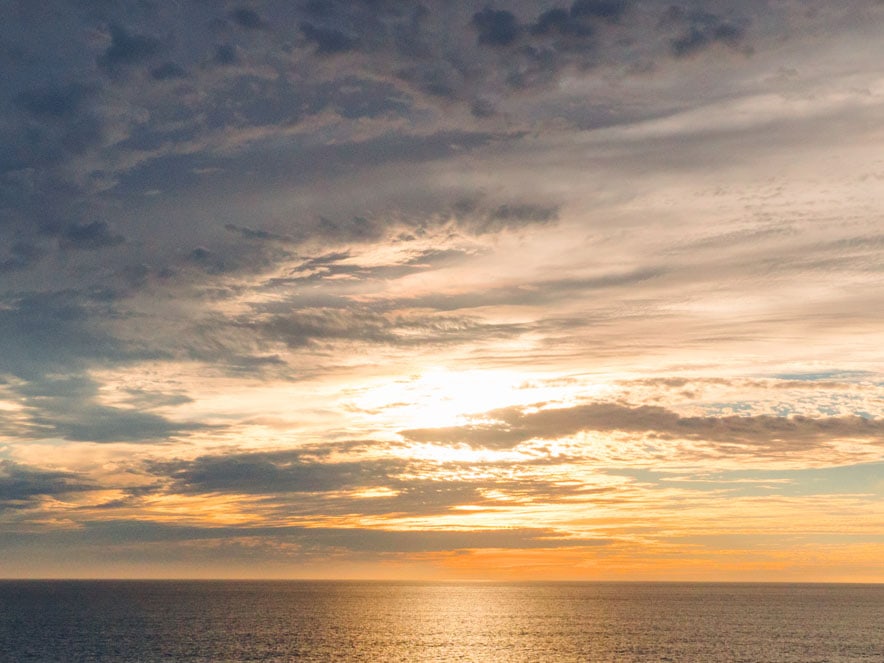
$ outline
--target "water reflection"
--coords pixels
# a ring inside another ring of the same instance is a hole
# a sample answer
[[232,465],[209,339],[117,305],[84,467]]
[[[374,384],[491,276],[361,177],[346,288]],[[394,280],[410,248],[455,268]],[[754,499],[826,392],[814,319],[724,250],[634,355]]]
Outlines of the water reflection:
[[341,582],[0,582],[0,647],[9,661],[378,661],[684,661],[884,661],[884,586],[812,585],[620,584],[456,584]]

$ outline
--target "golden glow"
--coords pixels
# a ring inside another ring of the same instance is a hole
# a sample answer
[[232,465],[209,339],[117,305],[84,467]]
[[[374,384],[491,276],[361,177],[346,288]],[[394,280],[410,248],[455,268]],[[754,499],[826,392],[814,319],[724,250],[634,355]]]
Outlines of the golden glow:
[[550,402],[565,405],[593,394],[599,394],[609,388],[605,385],[588,385],[585,381],[559,382],[548,380],[549,376],[505,370],[477,369],[457,371],[434,366],[413,377],[373,382],[364,386],[351,389],[358,394],[349,401],[351,408],[358,414],[377,424],[396,429],[435,428],[465,424],[469,416],[507,407],[517,407]]
[[436,367],[415,378],[391,381],[371,387],[362,395],[354,399],[354,405],[360,410],[373,413],[380,411],[385,419],[394,421],[403,428],[443,427],[462,423],[465,415],[505,406],[517,390],[517,378],[511,374],[478,370],[458,372]]
[[451,445],[445,445],[427,443],[423,444],[411,444],[403,448],[398,455],[409,459],[431,461],[439,464],[452,463],[485,463],[530,461],[532,456],[521,451],[507,450],[497,450],[471,447],[465,444]]
[[389,498],[396,497],[399,493],[391,488],[385,487],[378,487],[374,488],[367,488],[356,491],[350,492],[348,496],[359,499],[384,498]]

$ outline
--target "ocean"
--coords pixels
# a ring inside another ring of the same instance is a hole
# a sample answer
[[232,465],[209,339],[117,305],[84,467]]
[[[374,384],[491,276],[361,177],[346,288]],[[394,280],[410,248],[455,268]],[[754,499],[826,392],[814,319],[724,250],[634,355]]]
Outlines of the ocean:
[[884,661],[884,585],[648,583],[462,583],[289,581],[1,581],[0,586],[0,660],[12,662],[165,661],[209,662],[240,661],[400,661],[555,662],[559,661],[794,662]]

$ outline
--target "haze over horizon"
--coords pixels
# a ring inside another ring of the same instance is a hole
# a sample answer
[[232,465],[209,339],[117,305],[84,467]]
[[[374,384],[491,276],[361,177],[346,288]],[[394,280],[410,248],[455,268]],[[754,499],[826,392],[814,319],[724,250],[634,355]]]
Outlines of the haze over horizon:
[[140,2],[7,0],[0,37],[0,462],[0,577],[538,579],[884,582],[884,1],[605,0],[420,3],[391,0]]

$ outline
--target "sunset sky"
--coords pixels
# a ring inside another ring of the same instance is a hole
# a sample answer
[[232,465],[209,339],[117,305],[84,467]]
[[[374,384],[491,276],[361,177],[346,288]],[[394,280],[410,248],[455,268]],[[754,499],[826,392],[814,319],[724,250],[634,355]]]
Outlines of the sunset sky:
[[191,577],[654,580],[884,581],[884,3],[880,0],[630,0],[413,2],[402,0],[205,1],[1,0],[0,47],[0,577]]

